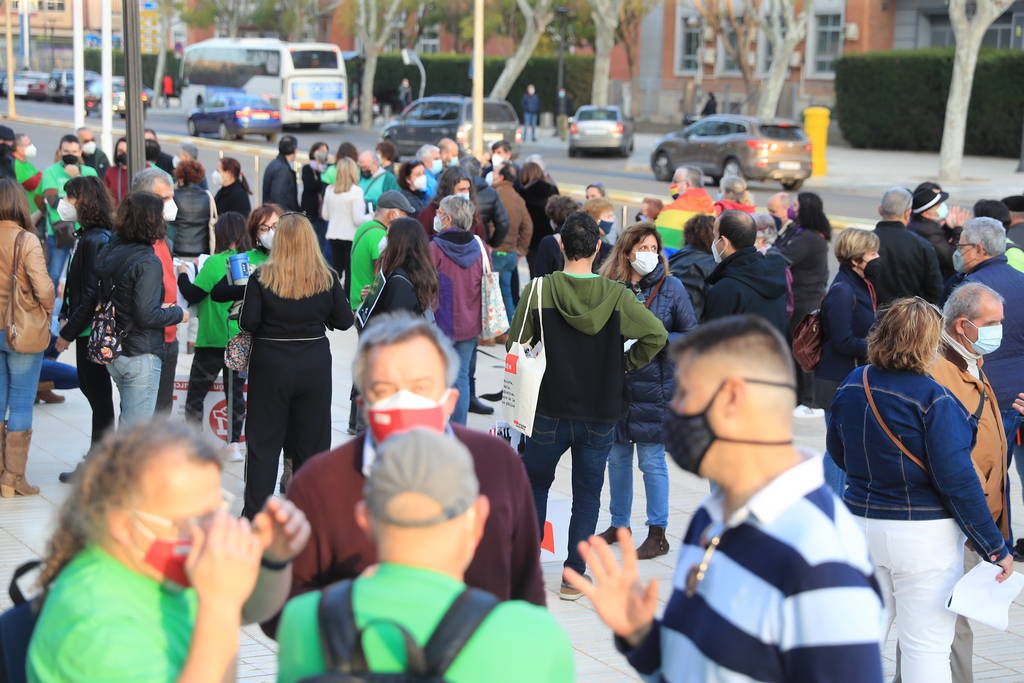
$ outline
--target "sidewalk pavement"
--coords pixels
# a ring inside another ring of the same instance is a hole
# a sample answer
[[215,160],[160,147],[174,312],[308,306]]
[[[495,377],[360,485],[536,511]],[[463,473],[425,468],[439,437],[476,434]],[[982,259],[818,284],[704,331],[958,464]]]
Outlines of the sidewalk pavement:
[[[29,481],[41,487],[40,496],[0,500],[0,587],[5,589],[15,566],[43,554],[57,507],[68,493],[68,487],[57,482],[57,473],[72,468],[88,447],[89,406],[79,391],[68,391],[65,404],[38,406],[35,412],[34,434],[28,470]],[[576,654],[577,680],[589,683],[615,683],[639,679],[615,649],[611,636],[586,598],[573,603],[558,600],[561,564],[544,564],[548,607],[567,631]],[[1009,631],[1003,633],[984,626],[975,626],[975,680],[1012,682],[1024,680],[1024,598],[1019,597],[1011,610]],[[661,610],[671,594],[671,583],[680,541],[691,516],[708,491],[707,483],[684,472],[670,462],[670,517],[667,535],[672,546],[669,555],[639,563],[644,579],[658,579]],[[356,342],[355,331],[330,333],[333,362],[334,399],[332,403],[333,444],[346,442],[351,362]],[[256,626],[242,629],[237,681],[274,682],[277,667],[275,643],[263,636]],[[482,347],[478,352],[478,393],[487,393],[501,386],[504,352],[500,347]],[[822,419],[798,419],[794,428],[798,446],[821,451],[824,445],[824,427]],[[645,498],[641,475],[635,475],[632,526],[638,544],[645,534]],[[224,486],[237,496],[233,512],[240,512],[243,466],[239,462],[225,465]],[[552,493],[568,498],[571,494],[569,456],[564,457],[559,465]],[[1012,473],[1014,496],[1014,518],[1024,520],[1018,478]],[[491,428],[495,419],[470,415],[470,426],[481,430]],[[891,675],[894,665],[894,642],[891,638],[885,650],[885,670]],[[192,356],[180,354],[177,375],[187,378]],[[607,486],[597,531],[609,526]],[[6,590],[0,591],[0,611],[10,606]],[[61,360],[73,362],[74,354],[66,351]]]

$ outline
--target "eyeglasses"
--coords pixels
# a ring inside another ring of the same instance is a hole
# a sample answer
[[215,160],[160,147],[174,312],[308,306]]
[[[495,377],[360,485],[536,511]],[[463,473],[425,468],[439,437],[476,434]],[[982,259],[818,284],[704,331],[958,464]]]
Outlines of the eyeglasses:
[[131,512],[142,520],[165,528],[178,530],[189,529],[193,526],[202,526],[212,518],[217,512],[228,511],[235,499],[235,495],[222,488],[221,493],[221,503],[213,509],[200,515],[187,517],[175,520],[144,511],[135,509]]
[[973,243],[959,242],[953,246],[956,250],[962,247],[973,246],[978,246],[978,243]]
[[[700,562],[695,564],[688,569],[685,585],[685,590],[687,597],[693,597],[696,593],[699,585],[705,577],[709,567],[711,559],[720,544],[724,529],[720,524],[711,524],[704,532],[701,537],[701,546],[706,549]],[[710,538],[706,538],[713,528],[716,532]]]

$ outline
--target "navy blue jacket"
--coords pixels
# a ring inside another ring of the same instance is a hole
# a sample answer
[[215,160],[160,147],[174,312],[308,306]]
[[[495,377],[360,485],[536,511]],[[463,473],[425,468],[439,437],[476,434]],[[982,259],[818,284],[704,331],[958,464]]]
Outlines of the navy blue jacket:
[[1019,306],[1024,299],[1024,274],[1009,265],[1004,254],[982,262],[968,274],[959,274],[951,279],[946,291],[946,298],[955,287],[964,282],[979,282],[992,288],[1005,299],[1002,343],[997,350],[985,356],[985,371],[996,393],[1000,409],[1004,411],[1011,409],[1014,400],[1019,392],[1024,392],[1024,310]]
[[[852,513],[860,517],[894,520],[929,520],[953,518],[981,556],[987,560],[993,554],[1000,560],[1007,551],[1006,544],[986,505],[985,496],[970,457],[976,438],[976,421],[950,392],[926,375],[886,370],[868,364],[852,371],[835,394],[828,416],[826,449],[838,466],[847,472],[848,485],[843,498]],[[863,387],[863,373],[868,370],[874,402],[890,430],[900,437],[906,448],[924,462],[928,471],[923,470],[906,457],[888,437],[872,414]]]
[[626,374],[628,405],[626,419],[621,423],[617,440],[621,442],[660,443],[662,439],[662,426],[664,414],[675,390],[674,367],[668,349],[671,344],[697,325],[697,320],[686,289],[678,279],[671,276],[665,277],[664,265],[660,263],[656,269],[642,279],[636,287],[625,286],[638,293],[638,299],[646,303],[656,284],[664,277],[664,282],[656,297],[650,302],[649,309],[663,324],[668,333],[668,345],[647,365]]
[[789,320],[786,309],[788,289],[786,275],[787,262],[781,254],[762,255],[752,246],[738,250],[724,259],[710,275],[702,317],[704,322],[732,315],[741,314],[759,315],[776,327],[786,339],[789,335]]
[[531,95],[529,94],[524,94],[521,104],[524,113],[539,113],[541,105],[539,96],[536,94]]
[[816,377],[836,382],[842,381],[855,367],[866,362],[867,354],[867,335],[876,319],[874,299],[865,280],[854,272],[849,265],[842,264],[821,304],[821,321],[823,337],[821,359],[814,373]]

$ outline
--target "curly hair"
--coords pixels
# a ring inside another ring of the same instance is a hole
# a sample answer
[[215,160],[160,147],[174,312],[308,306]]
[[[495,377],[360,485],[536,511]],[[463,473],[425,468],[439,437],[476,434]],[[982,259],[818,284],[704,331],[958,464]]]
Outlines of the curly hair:
[[691,246],[699,250],[710,253],[711,245],[714,240],[715,217],[707,214],[696,214],[686,221],[683,230],[684,244]]
[[95,227],[109,228],[112,222],[113,212],[113,200],[108,190],[98,177],[92,176],[78,176],[68,181],[65,187],[67,196],[76,200],[76,210],[78,218],[78,222],[83,229],[89,229]]
[[192,185],[197,185],[203,181],[205,177],[205,170],[201,163],[195,160],[185,160],[179,162],[174,169],[173,176],[176,181],[183,186]]
[[152,244],[166,235],[166,225],[163,215],[164,200],[159,196],[153,193],[144,191],[136,191],[128,194],[118,209],[115,221],[114,230],[122,239],[133,242]]
[[440,205],[441,200],[453,194],[455,186],[464,180],[469,182],[470,188],[469,194],[471,203],[476,206],[476,190],[475,185],[469,175],[459,167],[449,167],[444,170],[438,179],[437,190],[435,195],[431,203],[435,208]]
[[897,299],[888,307],[868,334],[868,362],[885,370],[910,372],[921,375],[927,375],[938,351],[942,327],[942,314],[935,306],[922,299],[916,297]]
[[55,531],[48,541],[44,566],[39,578],[39,586],[48,588],[67,564],[88,545],[100,542],[106,538],[108,514],[133,504],[143,473],[152,461],[172,448],[181,448],[192,462],[222,467],[219,448],[184,422],[158,419],[132,428],[108,432],[105,438],[93,447],[59,512]]
[[429,245],[421,224],[415,218],[403,218],[395,219],[389,226],[387,233],[387,247],[381,255],[380,271],[389,276],[398,268],[403,269],[412,283],[422,310],[432,309],[438,297],[438,276],[430,255]]
[[545,214],[552,222],[556,231],[561,228],[568,216],[575,212],[580,210],[581,206],[578,202],[570,197],[563,195],[554,195],[548,198],[545,207]]
[[381,166],[388,165],[399,160],[399,154],[396,146],[391,142],[387,140],[382,140],[377,143],[375,150],[382,158]]

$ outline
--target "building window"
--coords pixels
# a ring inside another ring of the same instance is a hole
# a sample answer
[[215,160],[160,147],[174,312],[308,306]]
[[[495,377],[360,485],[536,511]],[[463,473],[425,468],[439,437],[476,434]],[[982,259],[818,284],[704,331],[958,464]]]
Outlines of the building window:
[[[740,67],[738,59],[734,57],[734,53],[739,57],[743,58],[743,54],[738,52],[738,37],[735,31],[730,28],[725,30],[719,37],[718,41],[719,51],[719,57],[718,61],[719,67],[718,73],[723,74],[740,74]],[[726,48],[726,42],[727,40],[731,50]]]
[[677,34],[677,62],[676,69],[677,73],[694,73],[700,68],[700,53],[703,42],[703,26],[701,20],[694,16],[681,16],[679,20],[679,30]]
[[440,52],[440,28],[438,24],[430,27],[425,27],[419,39],[417,46],[417,51],[421,54],[431,54]]
[[[982,47],[992,48],[1009,49],[1013,48],[1013,33],[1012,16],[1003,16],[995,21],[985,32],[982,42]],[[929,47],[955,47],[955,37],[948,16],[934,16],[929,19]]]
[[840,56],[844,32],[841,13],[834,14],[820,14],[815,16],[813,60],[813,72],[819,75],[834,75],[834,61]]

